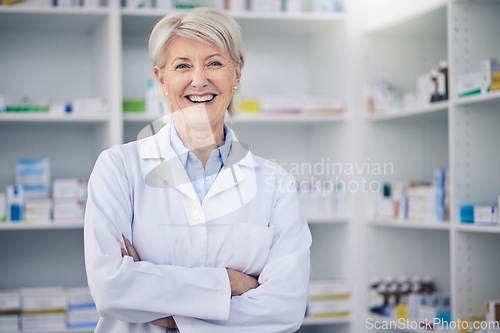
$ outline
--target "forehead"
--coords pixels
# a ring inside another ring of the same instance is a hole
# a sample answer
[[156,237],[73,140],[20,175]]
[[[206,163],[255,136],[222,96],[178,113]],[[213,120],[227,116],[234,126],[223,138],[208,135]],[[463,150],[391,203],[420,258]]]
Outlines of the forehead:
[[227,51],[223,50],[217,45],[213,43],[209,43],[191,38],[184,37],[180,36],[176,36],[167,44],[166,49],[166,58],[171,59],[179,57],[191,59],[192,58],[202,57],[217,54],[225,57],[229,57],[229,53]]

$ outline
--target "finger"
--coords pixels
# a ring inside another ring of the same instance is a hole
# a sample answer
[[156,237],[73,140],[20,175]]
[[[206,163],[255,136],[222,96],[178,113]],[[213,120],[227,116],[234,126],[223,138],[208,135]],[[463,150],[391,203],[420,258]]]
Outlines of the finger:
[[137,253],[129,240],[123,235],[123,237],[128,254],[133,258],[134,262],[136,262],[140,261],[140,259]]
[[122,257],[127,256],[128,256],[128,254],[126,250],[122,247],[121,249],[121,253]]
[[153,325],[155,326],[168,327],[168,322],[167,318],[159,318],[161,319],[154,320],[149,323]]

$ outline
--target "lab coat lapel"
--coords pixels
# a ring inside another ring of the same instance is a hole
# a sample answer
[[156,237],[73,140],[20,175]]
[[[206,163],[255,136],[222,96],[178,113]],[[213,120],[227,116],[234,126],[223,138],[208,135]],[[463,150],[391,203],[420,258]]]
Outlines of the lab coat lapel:
[[[249,171],[253,173],[254,161],[248,147],[242,144],[238,141],[233,141],[230,154],[227,165],[224,165],[206,196],[204,200],[207,200],[221,192],[230,189],[243,181]],[[251,170],[245,171],[245,167],[250,167]]]
[[160,160],[161,162],[147,171],[145,175],[145,181],[147,185],[158,188],[163,188],[169,186],[177,189],[186,195],[191,199],[199,203],[199,200],[190,181],[185,169],[176,153],[172,149],[170,141],[170,125],[168,122],[158,133],[145,139],[140,146],[139,155],[144,159],[154,163]]

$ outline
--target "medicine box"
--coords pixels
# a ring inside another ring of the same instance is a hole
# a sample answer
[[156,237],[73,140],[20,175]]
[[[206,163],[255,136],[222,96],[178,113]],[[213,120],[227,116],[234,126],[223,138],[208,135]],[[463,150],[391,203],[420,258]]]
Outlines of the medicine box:
[[492,76],[500,71],[500,63],[499,59],[495,58],[491,58],[480,61],[480,65],[481,75],[482,81],[481,90],[483,94],[492,91]]
[[482,93],[481,92],[482,86],[482,76],[480,72],[468,74],[458,76],[456,84],[456,88],[458,97],[463,97]]

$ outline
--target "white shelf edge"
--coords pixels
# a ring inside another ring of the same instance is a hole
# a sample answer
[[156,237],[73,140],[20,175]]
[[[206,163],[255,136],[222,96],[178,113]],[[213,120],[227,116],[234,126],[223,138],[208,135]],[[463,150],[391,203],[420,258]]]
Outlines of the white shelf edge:
[[369,35],[371,35],[398,28],[397,26],[405,23],[410,20],[416,19],[427,14],[440,9],[446,7],[448,2],[447,0],[435,0],[431,3],[426,4],[428,5],[422,7],[417,10],[410,13],[406,13],[403,15],[393,15],[389,21],[374,24],[370,26],[364,28],[364,32]]
[[[394,322],[393,326],[397,327],[398,322],[397,319],[390,318],[379,315],[373,313],[367,312],[366,317],[367,319],[371,318],[375,321],[381,322]],[[431,333],[436,331],[421,329],[402,328],[398,328],[405,332],[420,333]]]
[[14,4],[9,6],[0,6],[0,13],[36,14],[44,15],[45,14],[58,14],[65,15],[69,14],[80,15],[106,15],[110,13],[110,8],[108,7],[89,8],[85,7],[52,7],[35,6]]
[[129,123],[137,122],[140,123],[148,122],[152,122],[161,118],[163,116],[161,115],[150,115],[142,113],[136,112],[138,113],[132,112],[128,113],[123,113],[123,118],[124,122]]
[[52,330],[46,331],[46,330],[26,331],[21,330],[15,331],[6,331],[4,332],[11,333],[22,333],[26,332],[45,333],[88,333],[93,332],[95,331],[95,327],[91,328],[77,328],[71,329],[73,328],[68,328],[65,330]]
[[[345,14],[342,12],[338,13],[304,12],[297,13],[283,12],[263,12],[241,11],[224,11],[237,20],[280,20],[284,21],[288,20],[317,21],[330,21],[332,22],[345,20]],[[121,14],[124,16],[151,17],[161,17],[175,12],[186,11],[182,9],[166,8],[167,9],[149,8],[136,9],[130,8],[121,8]]]
[[373,122],[378,121],[383,121],[395,119],[401,119],[413,117],[418,116],[423,116],[429,114],[433,114],[444,111],[448,110],[449,106],[449,101],[442,101],[440,102],[436,102],[426,106],[402,110],[396,113],[383,114],[379,115],[367,115],[366,119]]
[[74,229],[83,229],[84,222],[82,218],[77,220],[61,220],[57,222],[50,221],[35,223],[18,222],[12,223],[13,222],[0,223],[0,231],[3,230],[45,230],[49,229],[51,230]]
[[235,123],[263,123],[261,122],[279,123],[281,122],[286,123],[295,122],[299,123],[301,122],[305,123],[328,122],[342,122],[346,120],[345,114],[337,115],[326,115],[316,116],[300,114],[287,114],[279,115],[257,114],[239,114],[229,121]]
[[306,317],[303,322],[302,326],[322,325],[329,324],[349,324],[353,321],[351,317],[345,317],[325,318],[314,318]]
[[465,225],[462,223],[457,223],[454,228],[458,231],[466,232],[487,233],[495,234],[496,233],[500,234],[500,226],[487,226],[469,225]]
[[350,220],[349,217],[328,216],[306,216],[306,221],[310,224],[348,224]]
[[58,115],[53,115],[46,113],[28,113],[30,112],[22,113],[7,113],[3,112],[5,113],[0,113],[0,123],[3,122],[72,122],[79,123],[77,122],[87,123],[91,122],[92,123],[106,122],[110,121],[110,114],[72,114],[68,115],[64,114]]
[[393,228],[410,229],[445,230],[450,230],[450,223],[446,221],[447,222],[432,222],[425,224],[419,224],[406,221],[386,220],[372,220],[374,219],[368,221],[370,225],[378,227],[388,227]]
[[465,97],[460,98],[458,97],[454,99],[453,104],[456,106],[461,106],[473,104],[490,101],[498,100],[498,101],[500,105],[500,91],[494,91],[496,92],[491,92],[487,94],[481,95],[476,95]]
[[[339,115],[329,115],[313,116],[301,114],[272,115],[262,114],[240,114],[232,118],[227,118],[226,120],[229,124],[252,123],[297,123],[338,122],[342,122],[346,120],[345,114]],[[124,113],[123,120],[128,123],[138,122],[137,123],[151,122],[161,118],[161,115],[148,115],[141,113]]]

